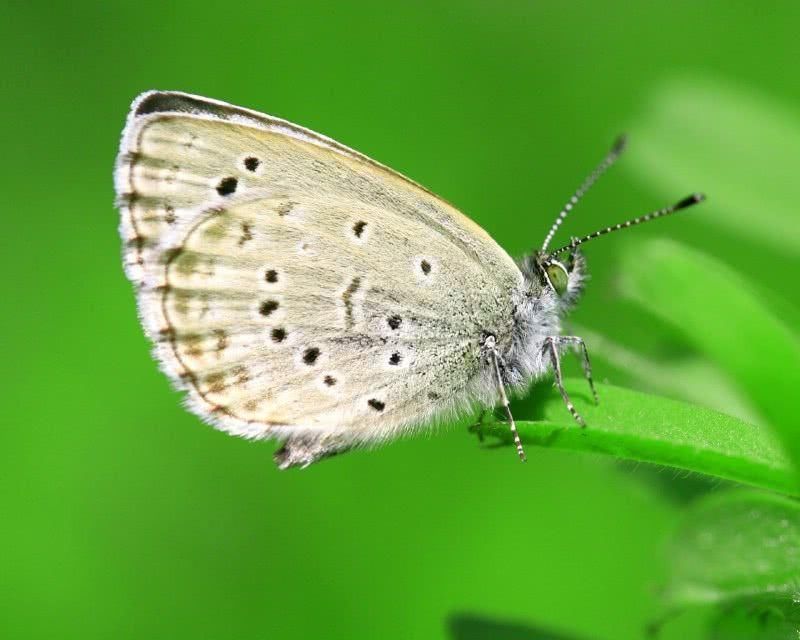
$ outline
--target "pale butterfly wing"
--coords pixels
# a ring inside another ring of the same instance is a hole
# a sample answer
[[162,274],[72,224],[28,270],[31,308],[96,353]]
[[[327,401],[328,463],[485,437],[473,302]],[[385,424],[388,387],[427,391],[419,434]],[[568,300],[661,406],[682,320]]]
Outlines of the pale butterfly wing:
[[419,425],[475,396],[480,368],[480,342],[483,330],[510,336],[514,309],[510,292],[519,288],[523,277],[512,259],[480,228],[447,203],[401,175],[329,139],[279,119],[204,98],[177,93],[150,92],[134,101],[122,141],[116,176],[127,275],[137,285],[140,313],[164,369],[189,394],[190,406],[198,415],[229,432],[254,438],[298,434],[340,434],[355,443],[381,439]]

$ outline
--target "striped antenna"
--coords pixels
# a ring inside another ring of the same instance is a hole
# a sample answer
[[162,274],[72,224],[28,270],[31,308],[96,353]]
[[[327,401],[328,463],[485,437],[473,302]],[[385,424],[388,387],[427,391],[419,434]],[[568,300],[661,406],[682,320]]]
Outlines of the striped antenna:
[[553,237],[565,218],[568,216],[572,209],[597,180],[604,174],[606,170],[612,166],[625,148],[627,139],[624,134],[619,136],[606,156],[602,161],[586,178],[557,216],[542,245],[541,252],[545,253]]
[[579,239],[574,239],[571,243],[551,252],[546,255],[547,260],[567,250],[573,250],[578,246],[593,239],[603,235],[624,229],[659,218],[667,216],[697,204],[705,200],[705,195],[700,193],[695,193],[681,200],[673,205],[651,212],[647,214],[594,232]]

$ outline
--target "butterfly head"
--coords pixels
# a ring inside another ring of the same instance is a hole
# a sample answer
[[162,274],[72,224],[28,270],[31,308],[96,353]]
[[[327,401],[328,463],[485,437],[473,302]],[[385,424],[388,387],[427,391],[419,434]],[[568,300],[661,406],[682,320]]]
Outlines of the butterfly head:
[[547,292],[563,307],[570,307],[574,304],[581,292],[586,278],[586,260],[580,250],[576,249],[562,257],[556,257],[540,251],[535,252],[523,260],[523,272],[534,291]]

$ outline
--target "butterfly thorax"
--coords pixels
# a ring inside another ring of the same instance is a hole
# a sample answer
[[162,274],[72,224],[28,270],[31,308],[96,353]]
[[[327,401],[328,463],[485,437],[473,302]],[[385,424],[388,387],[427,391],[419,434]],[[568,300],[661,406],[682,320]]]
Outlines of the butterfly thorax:
[[523,277],[523,284],[515,294],[512,335],[506,340],[498,339],[503,366],[501,368],[504,381],[507,385],[518,388],[526,387],[530,382],[548,372],[551,360],[546,350],[546,342],[548,338],[561,335],[561,318],[574,306],[582,290],[586,275],[586,263],[582,254],[575,252],[565,266],[567,277],[566,289],[559,295],[546,276],[545,267],[540,255],[533,254],[522,259],[519,264]]

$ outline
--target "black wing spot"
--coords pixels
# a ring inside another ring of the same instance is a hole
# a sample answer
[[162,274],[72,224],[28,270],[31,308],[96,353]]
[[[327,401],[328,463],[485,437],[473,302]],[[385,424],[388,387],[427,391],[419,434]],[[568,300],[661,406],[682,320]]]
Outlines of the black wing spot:
[[276,283],[278,280],[278,273],[275,269],[266,270],[265,277],[266,282],[271,283]]
[[431,271],[431,265],[427,260],[423,259],[420,264],[420,267],[424,275],[429,275]]
[[315,347],[310,348],[306,349],[303,355],[303,362],[309,366],[314,365],[318,358],[320,354],[319,348]]
[[235,192],[237,188],[238,184],[237,178],[233,177],[226,177],[221,180],[217,186],[216,189],[219,194],[223,196],[227,196]]
[[295,203],[287,201],[287,202],[282,203],[275,209],[280,217],[284,217],[290,213],[295,205]]
[[345,306],[345,323],[347,329],[351,329],[354,325],[353,310],[353,297],[358,290],[361,284],[361,278],[355,276],[342,295],[342,299]]
[[376,411],[381,413],[385,408],[385,403],[373,398],[368,400],[368,405]]
[[396,352],[390,356],[389,360],[389,364],[392,365],[399,365],[402,359],[400,353]]
[[245,243],[249,242],[253,239],[252,228],[252,224],[248,222],[241,223],[242,233],[237,244],[239,247],[243,247]]
[[402,319],[399,315],[395,315],[388,317],[387,322],[389,326],[392,330],[397,330],[402,323]]
[[245,167],[248,171],[255,172],[261,162],[258,158],[252,156],[245,158],[244,163]]
[[279,303],[275,300],[267,300],[262,302],[259,308],[259,312],[261,315],[266,317],[272,314],[279,307]]
[[364,230],[367,225],[367,223],[363,221],[357,221],[353,227],[353,232],[357,238],[361,238]]
[[326,375],[323,380],[324,384],[329,387],[333,386],[335,385],[337,381],[334,377],[330,375]]
[[274,342],[279,343],[284,341],[287,335],[286,329],[282,328],[274,328],[271,332],[271,338]]

